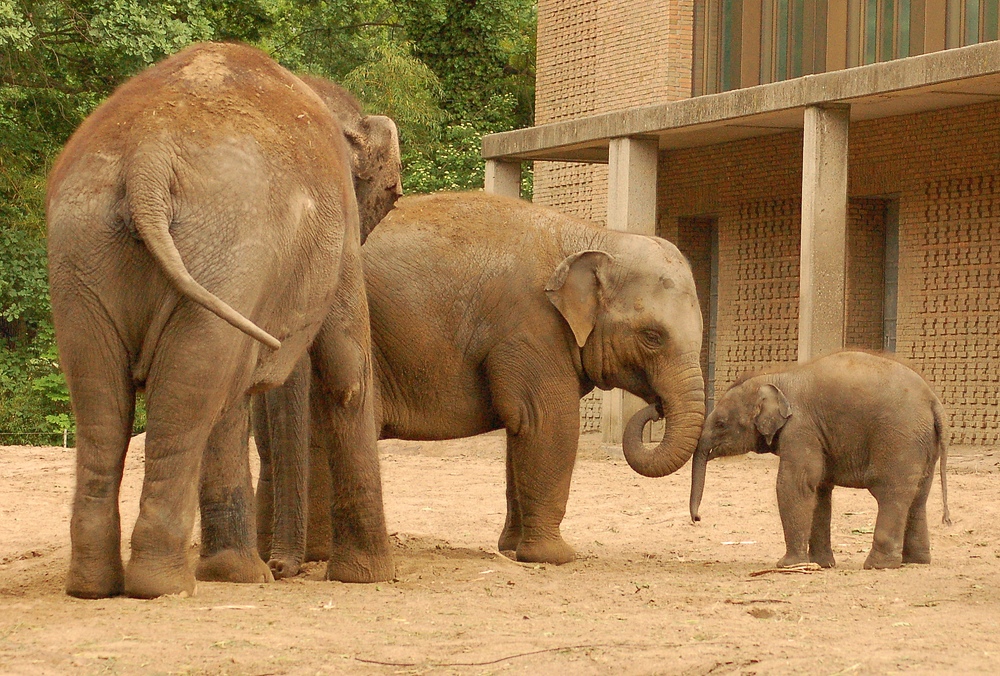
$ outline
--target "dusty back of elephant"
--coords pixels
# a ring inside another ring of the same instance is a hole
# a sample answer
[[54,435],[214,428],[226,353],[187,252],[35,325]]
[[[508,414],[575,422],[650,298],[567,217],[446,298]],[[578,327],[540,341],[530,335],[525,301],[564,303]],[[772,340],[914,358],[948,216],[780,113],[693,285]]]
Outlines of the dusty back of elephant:
[[146,331],[173,292],[146,245],[167,231],[191,277],[283,344],[282,351],[259,350],[256,383],[280,383],[312,338],[331,306],[346,233],[357,231],[357,209],[353,194],[348,151],[337,121],[313,90],[257,49],[241,45],[208,43],[188,48],[128,80],[79,127],[56,162],[48,184],[49,257],[53,304],[72,302],[82,293],[97,299],[138,364],[141,351],[151,349]]

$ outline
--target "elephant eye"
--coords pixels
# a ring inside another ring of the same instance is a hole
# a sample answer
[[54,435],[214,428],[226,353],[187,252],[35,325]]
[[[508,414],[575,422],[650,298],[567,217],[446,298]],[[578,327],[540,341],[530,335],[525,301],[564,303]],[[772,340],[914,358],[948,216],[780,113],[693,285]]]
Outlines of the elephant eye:
[[662,347],[664,340],[663,336],[659,331],[651,329],[647,329],[640,332],[641,339],[646,346],[654,349]]

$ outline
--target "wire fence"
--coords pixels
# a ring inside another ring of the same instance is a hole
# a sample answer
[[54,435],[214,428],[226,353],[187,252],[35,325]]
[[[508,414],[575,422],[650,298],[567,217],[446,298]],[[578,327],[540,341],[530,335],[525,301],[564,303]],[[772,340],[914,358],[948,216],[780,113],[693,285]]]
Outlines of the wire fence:
[[8,432],[0,431],[0,445],[10,445],[12,439],[15,444],[19,439],[30,443],[40,437],[44,437],[57,442],[61,438],[63,448],[68,448],[68,443],[70,436],[69,430],[65,429],[57,432]]

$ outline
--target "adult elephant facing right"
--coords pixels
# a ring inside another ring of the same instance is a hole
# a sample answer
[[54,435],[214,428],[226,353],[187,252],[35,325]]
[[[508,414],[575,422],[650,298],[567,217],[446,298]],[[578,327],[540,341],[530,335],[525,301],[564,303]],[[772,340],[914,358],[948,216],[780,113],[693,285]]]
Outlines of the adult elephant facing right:
[[[507,520],[497,546],[516,551],[517,560],[560,564],[574,559],[574,552],[560,534],[579,437],[579,398],[594,388],[623,388],[651,403],[628,424],[624,450],[630,466],[644,476],[663,476],[678,470],[695,451],[704,415],[704,390],[699,360],[703,325],[691,270],[677,248],[666,240],[604,229],[541,206],[482,193],[440,194],[403,199],[372,233],[362,250],[372,327],[377,422],[382,437],[425,440],[460,438],[502,428],[507,430]],[[275,497],[273,541],[257,541],[276,578],[295,574],[303,558],[301,491]],[[329,516],[349,495],[348,487],[330,483],[326,461],[312,462],[312,471],[326,474],[310,479],[307,559],[325,557],[330,527],[341,527]],[[270,429],[257,429],[258,444],[274,451],[304,444],[306,420],[270,411]],[[666,415],[666,435],[656,448],[646,448],[641,441],[642,425],[659,414]],[[314,386],[310,405],[314,414],[337,404]],[[305,467],[273,458],[273,474],[304,473]],[[334,433],[312,424],[313,439]],[[258,490],[258,506],[269,497]]]

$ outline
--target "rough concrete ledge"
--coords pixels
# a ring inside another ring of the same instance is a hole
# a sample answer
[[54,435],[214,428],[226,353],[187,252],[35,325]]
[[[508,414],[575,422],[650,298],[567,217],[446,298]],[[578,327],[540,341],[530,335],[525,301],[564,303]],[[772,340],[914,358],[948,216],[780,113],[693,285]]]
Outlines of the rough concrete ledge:
[[[996,41],[815,75],[710,95],[629,109],[485,136],[482,143],[482,154],[485,159],[533,160],[606,161],[608,139],[627,136],[658,136],[661,149],[672,147],[672,139],[678,146],[709,145],[731,139],[726,123],[739,123],[764,129],[771,127],[774,133],[802,127],[801,110],[809,106],[836,103],[865,103],[853,117],[867,119],[961,105],[1000,97],[1000,43]],[[669,136],[668,132],[687,129],[699,133],[696,142]]]

